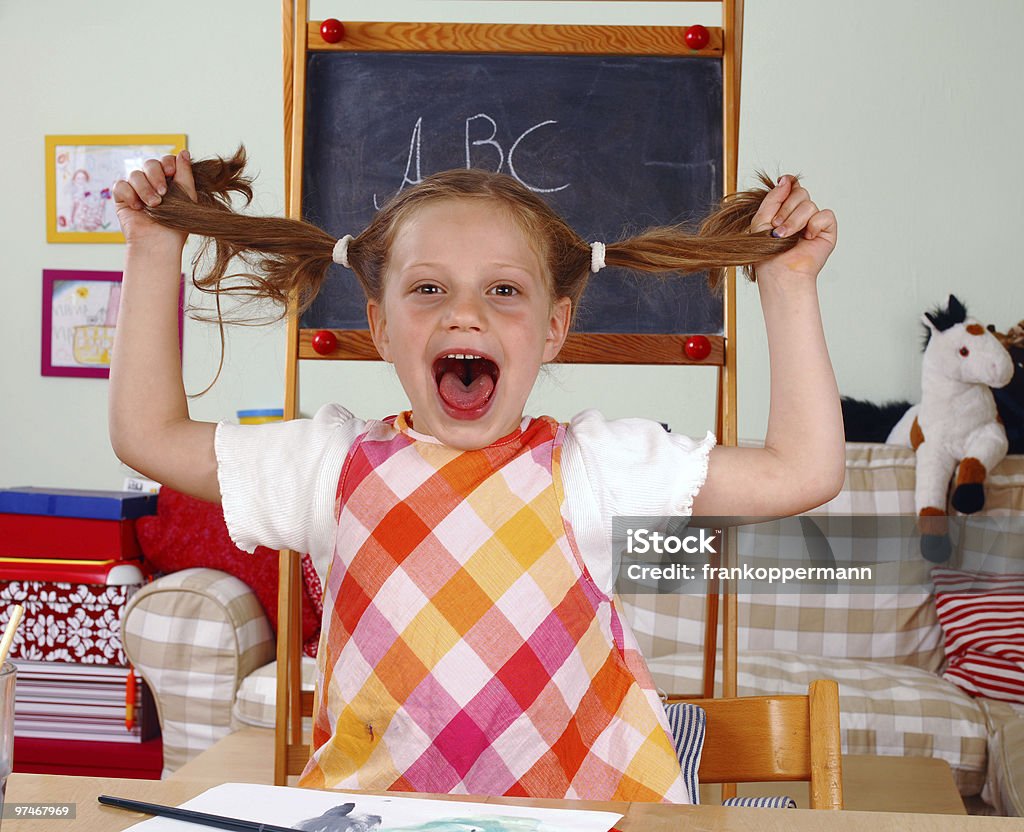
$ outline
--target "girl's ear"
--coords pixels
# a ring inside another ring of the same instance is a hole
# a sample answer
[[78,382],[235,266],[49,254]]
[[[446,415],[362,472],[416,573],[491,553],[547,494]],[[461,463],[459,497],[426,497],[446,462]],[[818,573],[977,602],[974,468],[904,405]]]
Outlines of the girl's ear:
[[560,351],[568,334],[570,325],[572,309],[571,299],[564,297],[556,300],[552,305],[549,321],[549,326],[544,348],[543,359],[545,363],[553,361]]
[[389,339],[387,333],[386,320],[382,304],[376,301],[368,301],[366,311],[372,340],[378,352],[385,361],[391,362]]

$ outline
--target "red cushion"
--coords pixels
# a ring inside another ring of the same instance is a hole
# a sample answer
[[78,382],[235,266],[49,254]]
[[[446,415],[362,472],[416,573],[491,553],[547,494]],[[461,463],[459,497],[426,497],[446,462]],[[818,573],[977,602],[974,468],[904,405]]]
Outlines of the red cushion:
[[[207,567],[221,570],[238,578],[250,587],[264,608],[273,630],[277,631],[278,551],[260,547],[252,555],[242,551],[231,541],[220,505],[190,497],[164,486],[159,493],[157,515],[140,518],[136,524],[139,541],[146,561],[158,572],[169,573],[193,567]],[[312,568],[303,568],[302,638],[306,654],[314,655],[320,627],[320,594],[318,581]],[[302,560],[309,561],[308,554]]]
[[948,665],[942,676],[972,695],[1024,704],[1024,574],[969,572],[946,568],[932,569],[936,610],[943,631]]

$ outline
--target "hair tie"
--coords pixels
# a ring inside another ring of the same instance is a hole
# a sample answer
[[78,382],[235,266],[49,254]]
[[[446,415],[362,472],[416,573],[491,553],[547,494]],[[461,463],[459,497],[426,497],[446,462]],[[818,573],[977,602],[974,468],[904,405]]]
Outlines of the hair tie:
[[348,247],[350,242],[354,239],[352,235],[345,235],[337,241],[334,247],[332,257],[333,261],[347,268],[350,268],[348,257]]
[[606,266],[605,260],[606,245],[602,242],[594,242],[591,245],[591,272],[596,273]]

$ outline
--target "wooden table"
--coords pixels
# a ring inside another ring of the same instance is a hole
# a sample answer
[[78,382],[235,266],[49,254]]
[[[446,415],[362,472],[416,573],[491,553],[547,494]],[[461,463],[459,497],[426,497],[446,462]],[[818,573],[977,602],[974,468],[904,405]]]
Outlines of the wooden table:
[[[536,805],[558,808],[585,808],[618,812],[626,815],[617,826],[624,832],[677,832],[681,829],[696,832],[862,832],[1021,832],[1021,819],[847,811],[722,808],[717,806],[667,806],[655,804],[598,803],[578,801],[535,801],[507,798],[496,798],[483,801],[491,804]],[[3,832],[118,832],[142,820],[143,816],[99,805],[95,798],[102,793],[166,804],[178,804],[193,797],[218,782],[187,779],[153,781],[26,774],[12,774],[7,784],[7,805],[19,803],[75,803],[76,819],[54,820],[3,820]]]
[[[944,761],[920,757],[884,757],[854,755],[843,757],[844,804],[847,810],[966,815],[965,809],[948,766]],[[170,780],[196,780],[208,783],[229,776],[233,781],[271,784],[273,780],[273,730],[247,728],[230,735],[176,771]],[[799,783],[741,784],[738,791],[740,796],[785,794],[793,797],[802,809],[808,806],[808,784]],[[716,785],[701,788],[701,803],[719,803]],[[292,785],[298,778],[291,778]]]

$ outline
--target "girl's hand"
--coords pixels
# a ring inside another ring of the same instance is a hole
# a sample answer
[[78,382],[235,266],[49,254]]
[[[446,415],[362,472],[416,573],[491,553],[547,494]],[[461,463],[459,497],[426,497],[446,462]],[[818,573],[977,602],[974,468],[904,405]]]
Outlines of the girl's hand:
[[112,191],[117,215],[128,245],[142,242],[148,245],[166,243],[182,248],[188,235],[162,226],[146,214],[143,208],[158,206],[167,190],[168,180],[173,178],[194,202],[197,198],[189,155],[184,149],[176,156],[167,154],[160,159],[149,159],[143,165],[142,169],[131,172],[126,180],[117,180]]
[[831,210],[820,210],[793,176],[786,175],[780,178],[778,185],[767,194],[751,223],[751,233],[772,230],[773,236],[780,237],[800,236],[799,242],[790,250],[770,258],[755,266],[759,280],[763,275],[790,273],[815,279],[834,249],[837,239],[837,225],[835,216]]

